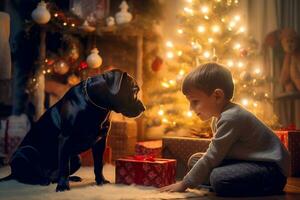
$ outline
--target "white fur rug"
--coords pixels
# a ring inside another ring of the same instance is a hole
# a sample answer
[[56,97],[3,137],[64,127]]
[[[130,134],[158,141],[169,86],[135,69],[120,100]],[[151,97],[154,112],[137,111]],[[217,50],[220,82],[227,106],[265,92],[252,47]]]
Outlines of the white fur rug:
[[[118,184],[110,184],[103,186],[96,186],[94,182],[93,168],[89,167],[82,167],[76,174],[83,178],[83,181],[79,183],[71,183],[71,190],[66,192],[57,193],[55,192],[56,184],[52,184],[48,186],[26,185],[13,180],[0,183],[0,199],[11,200],[18,200],[22,199],[31,200],[98,200],[115,200],[138,199],[145,199],[149,200],[156,199],[156,200],[163,199],[183,199],[200,197],[206,195],[208,191],[202,190],[190,190],[184,193],[162,193],[158,192],[157,188],[132,185],[130,186]],[[104,168],[104,176],[113,183],[114,181],[114,174],[115,168],[111,165],[106,165]],[[0,178],[8,175],[10,171],[9,167],[0,168]]]

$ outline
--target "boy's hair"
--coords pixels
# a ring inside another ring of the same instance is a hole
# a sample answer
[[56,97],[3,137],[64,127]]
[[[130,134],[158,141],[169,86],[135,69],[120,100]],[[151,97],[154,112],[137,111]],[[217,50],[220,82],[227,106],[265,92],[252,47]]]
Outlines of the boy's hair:
[[211,95],[214,90],[219,88],[223,90],[226,99],[230,100],[233,96],[234,86],[231,73],[227,68],[217,63],[206,63],[199,66],[188,74],[184,79],[182,87],[182,92],[186,95],[193,88],[199,89],[206,93],[207,95]]

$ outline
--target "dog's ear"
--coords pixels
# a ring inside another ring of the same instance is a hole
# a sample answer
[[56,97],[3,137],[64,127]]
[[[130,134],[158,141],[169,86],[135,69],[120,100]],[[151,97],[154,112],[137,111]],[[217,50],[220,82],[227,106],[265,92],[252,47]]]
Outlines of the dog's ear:
[[126,72],[124,72],[118,69],[114,69],[114,70],[109,71],[103,74],[103,76],[106,82],[106,84],[110,93],[113,95],[116,95],[120,90],[122,81],[124,77],[125,75],[126,77]]

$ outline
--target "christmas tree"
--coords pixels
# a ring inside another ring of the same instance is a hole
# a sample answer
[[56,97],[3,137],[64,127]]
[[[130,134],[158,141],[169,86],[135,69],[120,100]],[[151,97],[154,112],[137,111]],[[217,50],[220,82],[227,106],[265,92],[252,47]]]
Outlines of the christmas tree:
[[[160,86],[148,88],[153,88],[149,93],[151,98],[148,103],[146,115],[148,127],[161,126],[166,127],[165,132],[184,129],[193,130],[198,133],[209,131],[209,122],[201,122],[189,109],[189,104],[181,92],[181,84],[185,74],[202,63],[209,62],[218,62],[229,68],[232,73],[235,85],[235,91],[233,101],[242,105],[252,112],[269,125],[273,124],[275,120],[270,104],[270,90],[267,78],[263,73],[263,68],[259,62],[260,58],[258,50],[258,45],[248,33],[241,15],[239,13],[239,4],[238,0],[186,0],[182,9],[181,13],[178,14],[177,37],[172,40],[167,40],[165,44],[164,69],[160,72]],[[157,71],[157,67],[152,65],[152,69]]]

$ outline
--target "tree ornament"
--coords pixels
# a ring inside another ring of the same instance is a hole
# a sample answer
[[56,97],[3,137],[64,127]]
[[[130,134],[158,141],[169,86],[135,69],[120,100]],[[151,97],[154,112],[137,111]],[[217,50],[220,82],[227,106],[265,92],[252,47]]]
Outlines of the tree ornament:
[[99,52],[97,48],[95,48],[91,50],[91,54],[87,57],[87,61],[86,59],[89,68],[96,68],[100,67],[102,63],[102,59],[99,55],[98,52],[99,54]]
[[114,17],[110,17],[112,16],[106,18],[106,24],[109,28],[110,27],[115,25],[115,21]]
[[151,68],[154,72],[156,72],[160,71],[163,65],[163,59],[160,57],[158,56],[157,55],[152,63]]
[[69,66],[65,61],[61,60],[57,61],[53,66],[53,68],[54,72],[60,75],[64,75],[65,74],[69,71],[70,67]]
[[88,21],[86,20],[85,20],[82,25],[82,26],[79,27],[86,32],[91,32],[95,31],[96,28],[92,26],[90,26]]
[[240,50],[240,55],[241,57],[245,57],[248,56],[248,52],[247,49],[244,48]]
[[130,22],[132,19],[132,14],[128,12],[128,9],[129,7],[126,1],[124,0],[123,0],[119,7],[121,11],[117,13],[116,14],[115,16],[117,24],[122,24]]
[[84,61],[81,61],[79,65],[79,70],[83,70],[87,68],[88,68],[88,64]]
[[39,4],[38,2],[37,8],[33,10],[32,15],[31,13],[32,18],[36,23],[41,24],[47,24],[49,21],[51,17],[50,13],[47,8],[47,4],[43,1],[42,0]]
[[80,82],[80,78],[74,74],[73,74],[69,76],[67,80],[69,85],[73,86],[79,83]]

